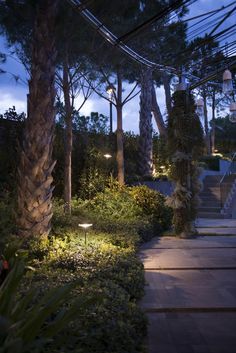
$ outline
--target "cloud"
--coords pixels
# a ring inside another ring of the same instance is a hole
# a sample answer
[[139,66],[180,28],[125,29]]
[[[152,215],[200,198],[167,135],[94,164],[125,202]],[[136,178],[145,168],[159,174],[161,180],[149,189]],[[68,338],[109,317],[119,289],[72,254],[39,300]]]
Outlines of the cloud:
[[9,91],[10,90],[5,90],[2,86],[0,89],[0,98],[1,96],[0,103],[0,113],[3,113],[10,108],[10,107],[15,106],[17,112],[20,113],[24,111],[25,113],[27,108],[26,101],[26,95],[24,100],[23,96],[22,98],[19,98],[19,95],[13,90],[11,94]]

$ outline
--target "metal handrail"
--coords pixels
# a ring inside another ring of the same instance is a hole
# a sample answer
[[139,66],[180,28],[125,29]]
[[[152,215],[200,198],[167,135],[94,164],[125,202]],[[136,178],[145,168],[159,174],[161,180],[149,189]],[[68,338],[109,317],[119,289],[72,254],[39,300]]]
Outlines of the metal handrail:
[[224,184],[227,178],[228,177],[233,174],[236,174],[236,169],[235,165],[236,159],[236,152],[234,152],[234,153],[229,166],[227,170],[221,179],[219,185],[220,183],[220,188],[221,206],[223,209],[224,205],[224,204],[226,200],[230,190],[227,190],[226,186],[224,189]]

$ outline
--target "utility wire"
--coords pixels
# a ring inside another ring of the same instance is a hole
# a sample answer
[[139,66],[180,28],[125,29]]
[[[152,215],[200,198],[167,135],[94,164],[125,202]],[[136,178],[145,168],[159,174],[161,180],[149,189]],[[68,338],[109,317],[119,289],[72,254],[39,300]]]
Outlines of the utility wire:
[[175,11],[179,8],[191,2],[195,2],[197,0],[191,1],[193,0],[178,0],[173,3],[173,4],[168,6],[157,14],[152,17],[138,26],[127,33],[118,38],[118,42],[125,41],[135,36],[142,30],[171,13],[171,12]]
[[227,18],[231,16],[236,9],[236,7],[235,7],[229,11],[225,16],[213,29],[209,34],[211,36],[221,25]]
[[[138,63],[154,69],[155,68],[161,71],[172,73],[176,73],[177,71],[171,67],[155,63],[147,59],[140,55],[123,43],[121,42],[121,38],[117,38],[106,26],[101,22],[89,11],[86,8],[81,2],[80,0],[67,0],[81,15],[88,23],[94,27],[101,36],[107,40],[111,45],[116,46]],[[208,37],[202,41],[201,46],[208,43],[225,34],[226,34],[236,26],[236,24],[227,28],[211,37]],[[193,89],[216,77],[219,73],[219,69],[218,71],[213,73],[202,79],[198,82],[190,86],[190,89]],[[227,67],[236,66],[236,59],[230,63],[227,64]],[[190,2],[189,0],[185,0],[185,4]],[[199,48],[199,44],[195,49],[195,52]],[[226,66],[220,69],[222,72],[226,67]],[[148,24],[144,23],[142,29]],[[186,53],[186,50],[179,53]],[[137,28],[133,30],[136,32]]]

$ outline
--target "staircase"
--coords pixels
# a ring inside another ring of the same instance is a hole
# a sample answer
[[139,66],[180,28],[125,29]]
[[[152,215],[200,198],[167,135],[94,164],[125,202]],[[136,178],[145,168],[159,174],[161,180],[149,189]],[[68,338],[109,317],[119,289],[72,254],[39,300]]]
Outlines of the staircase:
[[221,219],[225,218],[224,217],[224,216],[221,212],[221,199],[220,182],[222,178],[222,175],[219,175],[215,176],[206,176],[203,181],[203,189],[200,194],[200,198],[201,202],[200,206],[198,210],[198,218]]

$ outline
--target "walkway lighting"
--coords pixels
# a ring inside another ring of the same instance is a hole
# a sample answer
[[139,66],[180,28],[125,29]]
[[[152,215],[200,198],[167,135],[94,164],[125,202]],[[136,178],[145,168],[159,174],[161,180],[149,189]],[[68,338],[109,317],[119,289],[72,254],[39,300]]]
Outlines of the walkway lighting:
[[84,224],[79,224],[79,227],[83,228],[85,233],[84,232],[85,238],[85,244],[87,244],[87,229],[93,225],[94,224],[82,223]]
[[232,92],[233,90],[232,74],[228,69],[224,71],[223,76],[223,87],[222,85],[223,93],[225,93],[226,94]]
[[111,158],[112,156],[109,154],[104,154],[104,156],[107,160]]

